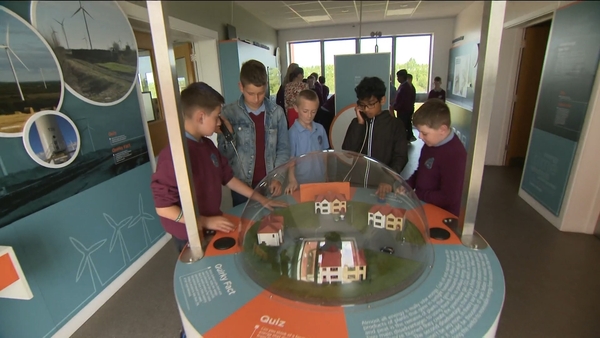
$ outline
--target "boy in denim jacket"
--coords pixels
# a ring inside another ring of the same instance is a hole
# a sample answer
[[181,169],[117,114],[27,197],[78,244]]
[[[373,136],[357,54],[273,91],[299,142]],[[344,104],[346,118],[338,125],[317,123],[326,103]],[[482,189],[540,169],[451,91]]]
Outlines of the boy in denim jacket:
[[[253,188],[272,170],[288,161],[290,157],[290,151],[287,121],[283,110],[280,106],[265,99],[267,87],[267,72],[264,64],[256,60],[249,60],[242,65],[240,73],[240,80],[239,87],[242,94],[239,100],[228,104],[223,108],[221,116],[225,125],[234,138],[231,142],[227,141],[222,133],[217,134],[219,150],[228,160],[235,177]],[[272,196],[276,196],[282,193],[282,182],[275,179],[269,182],[269,190]],[[233,207],[248,201],[246,197],[232,191]]]

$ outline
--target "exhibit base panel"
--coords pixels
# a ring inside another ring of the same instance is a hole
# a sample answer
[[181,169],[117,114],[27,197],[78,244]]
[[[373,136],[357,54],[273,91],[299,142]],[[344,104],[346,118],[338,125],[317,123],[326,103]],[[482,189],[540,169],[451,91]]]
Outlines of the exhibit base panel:
[[[447,230],[449,235],[447,239],[431,239],[435,257],[434,263],[405,289],[379,300],[334,306],[312,304],[278,295],[258,285],[239,262],[241,250],[238,246],[223,250],[216,249],[213,242],[230,235],[218,233],[206,249],[206,257],[192,264],[177,263],[175,271],[174,288],[181,318],[188,337],[220,338],[226,337],[274,338],[343,337],[356,338],[433,336],[440,337],[495,337],[505,294],[504,276],[499,261],[491,248],[473,250],[462,245],[459,238],[445,226],[443,220],[454,216],[432,205],[423,205],[430,226]],[[231,214],[240,214],[237,207],[225,216],[234,222],[244,224],[244,220]],[[336,286],[322,285],[335,292]],[[372,269],[378,269],[374,263]]]

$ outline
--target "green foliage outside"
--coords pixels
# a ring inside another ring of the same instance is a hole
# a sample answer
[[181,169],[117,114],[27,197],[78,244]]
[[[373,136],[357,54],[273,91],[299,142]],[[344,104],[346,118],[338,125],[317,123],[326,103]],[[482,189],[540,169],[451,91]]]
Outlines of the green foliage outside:
[[[417,93],[428,93],[429,83],[429,64],[417,64],[413,58],[410,58],[406,63],[400,64],[396,64],[395,69],[396,72],[401,69],[406,69],[409,74],[412,74],[413,78],[412,84],[415,88]],[[396,78],[395,85],[398,89],[399,84]]]
[[[268,72],[269,80],[269,92],[271,96],[276,96],[277,93],[282,83],[281,80],[281,76],[280,72],[278,68],[272,67],[274,68],[269,68],[269,74]],[[285,75],[284,73],[283,76]]]

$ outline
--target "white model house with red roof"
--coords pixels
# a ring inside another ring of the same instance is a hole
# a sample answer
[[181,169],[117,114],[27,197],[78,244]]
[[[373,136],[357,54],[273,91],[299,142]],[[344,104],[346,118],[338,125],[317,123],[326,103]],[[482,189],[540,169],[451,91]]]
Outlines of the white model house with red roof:
[[347,282],[360,281],[364,280],[366,277],[366,273],[367,263],[365,255],[363,250],[353,250],[353,258],[354,266],[344,266],[343,271],[343,280]]
[[389,230],[403,230],[403,220],[406,210],[399,208],[395,208],[387,204],[385,205],[374,205],[368,212],[368,220],[369,224],[376,228],[383,228]]
[[283,242],[284,216],[270,214],[264,217],[261,222],[259,228],[257,232],[258,242],[260,244],[264,243],[268,246],[280,246]]
[[363,250],[352,249],[352,256],[350,264],[343,264],[342,251],[333,245],[321,253],[321,261],[319,267],[319,271],[317,279],[317,283],[321,284],[326,283],[333,283],[337,282],[346,283],[358,281],[362,281],[366,279],[366,274],[367,262]]
[[345,195],[336,193],[328,192],[329,193],[317,195],[315,198],[315,214],[345,214],[346,210],[346,204],[347,200]]

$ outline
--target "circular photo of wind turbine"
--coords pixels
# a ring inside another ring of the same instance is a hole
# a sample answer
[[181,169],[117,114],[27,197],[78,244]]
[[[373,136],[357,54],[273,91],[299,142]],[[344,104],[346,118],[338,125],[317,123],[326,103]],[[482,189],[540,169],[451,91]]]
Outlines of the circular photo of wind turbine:
[[43,37],[27,22],[16,14],[0,5],[0,137],[21,137],[25,123],[38,112],[44,110],[60,110],[64,91],[62,72],[58,62],[52,50]]
[[116,1],[31,1],[31,22],[44,37],[53,50],[60,63],[67,88],[75,96],[88,103],[101,106],[115,105],[125,99],[133,89],[137,78],[138,56],[136,40],[128,20]]
[[80,135],[73,121],[64,114],[57,111],[43,111],[36,114],[32,119],[28,120],[25,126],[23,138],[25,149],[33,160],[44,167],[53,168],[62,168],[74,161],[80,150]]

